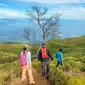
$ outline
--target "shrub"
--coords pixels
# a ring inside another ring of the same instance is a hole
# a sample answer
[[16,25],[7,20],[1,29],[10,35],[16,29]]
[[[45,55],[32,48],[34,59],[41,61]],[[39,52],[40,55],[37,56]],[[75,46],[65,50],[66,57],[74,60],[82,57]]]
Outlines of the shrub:
[[11,77],[10,74],[5,71],[0,71],[0,83],[1,85],[5,84],[5,83],[10,81],[11,78],[9,77]]
[[8,62],[12,62],[18,59],[19,57],[19,56],[13,53],[9,53],[1,51],[0,54],[0,63]]
[[49,73],[49,78],[50,80],[52,85],[67,85],[67,80],[66,76],[63,72],[63,71],[60,70],[55,68],[52,68]]
[[20,72],[21,72],[19,65],[19,61],[16,61],[12,63],[8,63],[0,64],[0,84],[3,84],[12,80],[12,79],[20,76]]
[[76,76],[72,77],[68,80],[68,85],[85,85],[85,79],[84,78],[74,77]]
[[[19,61],[14,61],[16,62],[12,63],[12,72],[11,75],[12,73],[14,78],[15,76],[15,78],[20,76],[21,72],[20,68]],[[15,75],[14,76],[14,74],[15,74]]]
[[38,60],[34,60],[32,63],[32,66],[35,68],[40,67],[40,62]]
[[69,64],[70,63],[64,62],[61,68],[63,71],[70,72],[68,71],[72,70],[72,66]]
[[85,65],[84,63],[80,69],[80,71],[85,72]]

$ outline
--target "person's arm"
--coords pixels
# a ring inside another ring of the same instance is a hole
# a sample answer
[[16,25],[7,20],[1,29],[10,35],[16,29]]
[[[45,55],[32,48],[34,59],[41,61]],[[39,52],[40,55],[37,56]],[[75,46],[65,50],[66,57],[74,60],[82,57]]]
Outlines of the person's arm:
[[20,54],[21,57],[22,53],[22,51]]
[[56,54],[56,58],[57,60],[58,53],[57,51]]
[[53,60],[53,58],[49,50],[47,49],[48,56],[52,59],[50,60]]
[[58,52],[58,61],[60,61],[61,63],[62,59],[62,53],[60,52]]
[[39,50],[38,56],[38,60],[41,61],[41,57],[42,53],[41,55],[41,50]]
[[31,67],[31,52],[28,52],[27,55],[27,65],[28,63]]
[[62,52],[61,51],[60,55],[61,61],[63,56]]

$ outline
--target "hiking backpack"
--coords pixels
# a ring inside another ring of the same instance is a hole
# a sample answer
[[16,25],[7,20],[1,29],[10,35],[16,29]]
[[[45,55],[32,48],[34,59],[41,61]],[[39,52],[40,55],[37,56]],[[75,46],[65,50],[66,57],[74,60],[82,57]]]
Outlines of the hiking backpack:
[[48,48],[41,48],[42,56],[42,58],[48,58],[47,49]]
[[20,62],[21,66],[23,66],[27,64],[27,58],[26,60],[27,54],[27,50],[26,52],[22,52],[20,58]]

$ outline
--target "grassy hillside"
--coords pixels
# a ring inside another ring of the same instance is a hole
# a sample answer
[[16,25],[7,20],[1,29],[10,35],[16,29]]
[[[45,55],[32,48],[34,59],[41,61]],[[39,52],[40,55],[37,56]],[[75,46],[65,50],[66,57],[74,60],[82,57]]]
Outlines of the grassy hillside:
[[61,44],[67,44],[76,46],[80,45],[78,46],[83,45],[84,45],[85,40],[85,36],[80,37],[70,38],[68,38],[63,40],[57,39],[53,39],[48,41],[55,42]]
[[85,36],[81,36],[83,37],[72,38],[66,39],[64,41],[65,44],[69,44],[75,46],[81,47],[84,48],[85,46]]
[[51,49],[53,54],[53,51],[55,54],[56,50],[58,50],[59,48],[63,48],[63,51],[64,53],[75,52],[77,51],[79,53],[78,51],[82,51],[83,54],[85,51],[85,36],[81,36],[83,37],[71,38],[70,38],[63,40],[55,39],[49,40],[47,44],[50,50]]
[[[54,59],[55,60],[51,61],[50,65],[51,69],[49,74],[49,78],[51,82],[52,85],[85,85],[85,43],[84,45],[85,41],[85,37],[83,36],[84,37],[72,38],[63,40],[55,39],[50,40],[47,42],[47,46],[51,52],[54,58]],[[20,77],[21,71],[19,65],[19,56],[20,52],[22,49],[24,45],[25,44],[19,44],[13,43],[15,44],[0,44],[0,64],[1,62],[0,67],[0,84],[3,85],[7,82],[9,82],[15,78],[18,77]],[[57,62],[55,58],[55,55],[56,51],[60,48],[64,49],[63,50],[63,66],[59,66],[56,70],[56,66],[55,68]],[[40,63],[36,60],[33,61],[33,66],[35,69],[40,68]],[[32,51],[32,55],[35,55],[40,46],[39,45],[35,45],[34,49],[32,50],[30,51]]]
[[63,66],[59,66],[57,70],[55,66],[56,64],[56,60],[52,62],[51,63],[51,70],[49,76],[50,74],[50,79],[52,83],[52,85],[84,85],[85,83],[85,36],[81,36],[83,37],[72,38],[66,39],[65,40],[53,39],[48,41],[47,45],[51,52],[54,57],[55,57],[56,50],[57,52],[59,48],[62,48],[63,50]]

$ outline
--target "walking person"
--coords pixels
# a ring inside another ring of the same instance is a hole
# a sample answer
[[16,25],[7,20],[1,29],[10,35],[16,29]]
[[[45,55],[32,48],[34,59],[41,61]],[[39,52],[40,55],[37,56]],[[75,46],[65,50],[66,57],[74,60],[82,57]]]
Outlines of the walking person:
[[50,69],[49,65],[50,61],[49,59],[53,60],[53,58],[48,49],[47,48],[45,43],[42,43],[42,46],[39,51],[38,56],[38,60],[41,61],[42,76],[45,78],[49,77],[48,76],[48,73]]
[[25,48],[24,46],[23,50],[20,55],[20,63],[22,71],[22,77],[21,81],[24,81],[26,78],[26,70],[28,72],[29,80],[29,84],[35,84],[35,82],[33,78],[31,64],[31,53],[26,46]]
[[62,65],[62,59],[63,55],[62,50],[60,47],[59,51],[56,52],[57,65],[55,66],[58,67],[60,65]]

